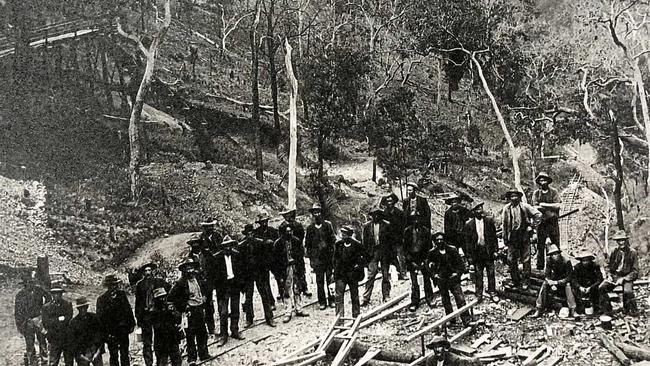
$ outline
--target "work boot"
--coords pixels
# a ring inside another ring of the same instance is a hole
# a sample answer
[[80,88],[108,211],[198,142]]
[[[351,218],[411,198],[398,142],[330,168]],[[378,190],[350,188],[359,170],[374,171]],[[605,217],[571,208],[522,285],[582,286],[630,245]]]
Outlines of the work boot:
[[245,328],[249,328],[253,326],[253,321],[251,320],[247,320],[245,324]]
[[319,310],[325,310],[327,309],[327,305],[323,304],[320,304],[319,306]]
[[222,347],[226,344],[228,340],[228,336],[226,334],[225,336],[221,336],[218,341],[217,344],[218,347]]
[[536,309],[534,313],[531,316],[531,318],[536,319],[536,318],[540,318],[543,314],[543,310],[541,309]]
[[307,291],[304,291],[303,294],[304,295],[308,298],[311,298],[312,297],[312,293]]
[[426,302],[429,308],[434,308],[435,306],[435,302],[432,300],[427,300]]
[[276,305],[274,304],[270,306],[271,311],[276,311]]
[[296,316],[299,317],[309,317],[309,314],[302,312],[296,312]]
[[288,315],[283,318],[283,323],[287,323],[291,320],[291,316]]
[[234,339],[240,340],[244,340],[246,338],[243,336],[237,331],[238,332],[232,332],[231,337]]
[[408,310],[411,312],[415,312],[417,309],[417,305],[413,304],[409,306]]
[[266,322],[267,325],[271,327],[276,327],[276,324],[273,319],[267,319]]
[[360,305],[361,307],[365,307],[369,305],[369,301],[367,300],[363,300],[361,304]]

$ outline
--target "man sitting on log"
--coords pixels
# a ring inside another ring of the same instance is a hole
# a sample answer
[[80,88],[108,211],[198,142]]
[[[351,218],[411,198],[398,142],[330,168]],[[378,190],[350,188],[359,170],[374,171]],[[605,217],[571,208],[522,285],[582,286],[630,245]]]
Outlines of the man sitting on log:
[[603,280],[603,276],[601,272],[601,267],[594,261],[595,256],[586,250],[574,256],[580,262],[574,266],[574,287],[578,295],[579,311],[584,312],[586,308],[590,308],[594,309],[599,307],[598,300],[599,302],[598,287]]
[[611,291],[617,286],[622,286],[623,290],[623,303],[625,312],[633,316],[637,316],[637,307],[633,287],[633,282],[638,278],[638,267],[637,254],[636,250],[630,248],[627,234],[623,230],[619,230],[613,237],[618,246],[610,256],[608,265],[609,271],[608,278],[602,282],[599,288],[601,310],[608,315],[612,315],[612,307],[607,293]]
[[464,357],[450,352],[451,344],[444,336],[439,335],[434,337],[430,343],[426,347],[434,351],[434,354],[428,357],[425,364],[427,366],[468,366],[481,365],[481,362],[477,359],[473,357]]
[[[573,268],[569,259],[563,257],[559,249],[555,244],[550,244],[548,251],[548,255],[545,273],[545,279],[540,289],[536,304],[536,310],[532,317],[537,318],[541,317],[547,305],[548,298],[550,289],[552,293],[556,293],[564,291],[569,309],[569,319],[575,316],[576,303],[571,284],[573,277]],[[550,238],[547,240],[550,242]]]
[[425,264],[427,255],[431,248],[431,242],[430,231],[420,222],[421,218],[417,218],[414,224],[406,228],[404,232],[404,244],[406,264],[409,271],[411,286],[411,304],[408,310],[412,312],[416,311],[420,303],[420,289],[417,275],[420,271],[423,276],[425,298],[429,307],[433,307],[433,291],[429,274]]
[[350,290],[350,296],[352,307],[352,317],[356,318],[360,313],[360,308],[358,290],[358,282],[364,278],[364,249],[361,243],[353,238],[353,229],[348,226],[341,228],[342,239],[336,242],[334,246],[333,265],[333,277],[331,282],[335,282],[336,290],[336,315],[345,316],[344,303],[344,297],[346,285]]
[[495,301],[499,300],[496,296],[495,268],[494,263],[497,253],[497,241],[496,228],[493,218],[486,217],[483,209],[484,203],[480,202],[472,208],[472,213],[474,218],[466,222],[464,229],[465,245],[467,249],[467,258],[470,265],[469,269],[470,273],[474,272],[475,288],[476,297],[480,302],[483,297],[483,272],[486,271],[488,286],[488,295]]
[[[427,259],[430,272],[433,276],[433,281],[438,287],[445,313],[449,314],[453,312],[450,296],[450,291],[454,297],[458,308],[465,307],[466,303],[461,286],[461,276],[465,271],[465,267],[464,262],[456,248],[446,243],[446,235],[440,231],[432,235],[435,246],[435,248],[430,251]],[[470,316],[467,311],[460,315],[464,326],[468,326],[470,321]]]

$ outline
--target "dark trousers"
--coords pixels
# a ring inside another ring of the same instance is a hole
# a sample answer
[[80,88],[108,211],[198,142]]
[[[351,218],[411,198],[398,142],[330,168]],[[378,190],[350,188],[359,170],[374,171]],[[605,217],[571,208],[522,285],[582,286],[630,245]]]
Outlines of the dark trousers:
[[213,281],[206,281],[206,300],[204,309],[205,315],[205,321],[207,328],[208,333],[214,334],[215,330],[215,322],[214,315],[215,311],[214,304],[214,299],[213,295],[215,292],[215,287]]
[[[46,336],[36,328],[32,320],[31,319],[27,321],[22,334],[25,340],[26,349],[25,358],[25,365],[31,366],[42,365],[46,365],[48,354]],[[38,358],[36,353],[35,344],[36,340],[38,341],[39,349]]]
[[[611,315],[613,311],[610,300],[607,294],[612,291],[616,286],[613,282],[605,280],[599,286],[598,290],[600,298],[600,309],[605,313]],[[637,312],[637,307],[633,286],[633,282],[628,281],[624,281],[622,286],[623,288],[623,302],[624,310],[628,312]]]
[[301,259],[297,260],[294,266],[295,273],[298,289],[299,287],[300,292],[304,293],[308,292],[308,287],[306,279],[306,272],[304,258],[299,258]]
[[205,322],[205,316],[203,308],[200,305],[195,307],[189,307],[188,326],[185,330],[188,359],[188,362],[195,362],[197,359],[197,350],[198,352],[198,357],[202,360],[209,359],[209,354],[207,345],[208,335]]
[[[363,296],[364,302],[369,302],[371,297],[374,286],[375,278],[379,271],[379,262],[376,260],[372,260],[368,265],[368,277],[367,281],[365,285],[365,290]],[[382,260],[381,262],[382,284],[382,294],[384,301],[390,297],[390,289],[391,289],[389,268],[390,262]]]
[[106,343],[108,347],[109,353],[109,366],[130,366],[129,347],[129,333],[119,333],[117,334],[109,334]]
[[475,293],[477,297],[482,297],[484,288],[484,278],[483,273],[486,272],[488,287],[487,291],[491,294],[496,292],[495,277],[495,266],[493,260],[480,260],[475,262],[475,268]]
[[[283,301],[286,296],[285,288],[286,274],[286,268],[281,268],[283,269],[274,269],[272,272],[275,278],[278,289],[278,294],[279,298]],[[270,289],[270,284],[269,286],[269,291],[272,295],[272,291]],[[275,305],[275,302],[271,303]]]
[[156,366],[167,366],[171,361],[171,366],[181,366],[182,362],[180,350],[178,344],[171,346],[167,345],[164,349],[155,349],[156,359]]
[[230,329],[233,334],[239,333],[239,323],[240,313],[239,309],[240,299],[240,288],[233,283],[233,280],[227,280],[226,283],[221,286],[217,290],[217,296],[220,325],[220,336],[228,336],[228,324],[230,318]]
[[269,279],[268,270],[261,273],[254,273],[251,279],[245,284],[245,297],[244,310],[247,322],[253,323],[254,317],[254,307],[253,302],[254,288],[256,287],[261,299],[263,307],[265,319],[268,321],[273,319],[273,313],[271,309],[271,296],[267,289],[269,286]]
[[522,276],[518,267],[520,260],[523,264],[524,276],[523,280],[526,280],[531,271],[530,244],[528,233],[524,230],[515,231],[510,233],[510,238],[506,244],[508,249],[508,260],[509,270],[513,284],[518,287],[522,282]]
[[537,253],[536,268],[539,270],[543,270],[545,266],[545,261],[547,250],[546,244],[546,239],[549,238],[551,239],[552,243],[560,247],[560,239],[559,220],[555,219],[551,219],[553,220],[544,221],[538,226],[537,231],[538,238],[537,245]]
[[153,326],[148,315],[145,315],[145,318],[139,321],[139,325],[142,331],[142,336],[143,348],[142,352],[145,366],[153,366]]
[[[453,312],[453,307],[451,302],[450,292],[454,297],[458,309],[466,305],[466,302],[462,290],[460,282],[458,281],[451,282],[447,281],[438,281],[437,285],[441,296],[443,306],[447,315]],[[470,320],[470,315],[467,311],[461,314],[462,323],[468,324]]]
[[335,296],[330,293],[329,287],[331,275],[332,271],[329,269],[325,271],[319,271],[315,273],[316,277],[317,293],[318,301],[320,305],[327,305],[335,302]]
[[536,307],[539,309],[543,309],[546,308],[549,294],[554,293],[564,294],[566,296],[567,304],[568,308],[572,310],[576,310],[576,302],[571,283],[567,283],[563,285],[556,285],[556,290],[554,291],[552,290],[552,286],[545,282],[541,286],[536,303]]
[[73,353],[69,346],[64,340],[60,341],[51,339],[49,341],[49,366],[58,366],[62,355],[64,357],[64,366],[73,366],[74,359],[73,357]]
[[429,275],[426,270],[422,271],[415,268],[411,268],[409,272],[411,284],[411,304],[419,307],[420,299],[420,289],[418,281],[418,271],[422,272],[423,278],[423,283],[425,298],[428,302],[432,301],[433,297],[433,292],[431,280]]
[[336,297],[336,315],[340,315],[342,318],[345,314],[344,303],[344,297],[346,286],[349,286],[350,292],[350,296],[352,307],[352,317],[355,318],[360,315],[360,307],[358,287],[359,287],[358,282],[346,276],[342,278],[337,279],[335,283]]

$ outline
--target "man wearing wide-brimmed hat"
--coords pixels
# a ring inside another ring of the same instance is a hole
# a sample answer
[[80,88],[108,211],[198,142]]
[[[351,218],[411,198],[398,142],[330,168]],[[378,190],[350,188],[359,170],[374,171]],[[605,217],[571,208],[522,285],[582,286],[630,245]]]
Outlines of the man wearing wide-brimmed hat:
[[573,276],[573,267],[570,260],[564,257],[556,244],[550,242],[550,237],[545,244],[548,245],[548,256],[546,265],[544,282],[540,289],[536,303],[536,310],[532,317],[536,318],[541,316],[547,307],[548,297],[551,294],[564,294],[566,298],[570,318],[575,317],[576,301],[572,286]]
[[[537,236],[536,229],[541,221],[542,217],[542,213],[532,206],[521,201],[524,194],[515,188],[511,188],[506,194],[507,203],[502,210],[503,240],[508,249],[508,264],[513,287],[517,287],[521,286],[526,289],[528,288],[528,277],[531,271],[530,245],[530,241],[537,241]],[[523,264],[523,268],[524,274],[523,279],[519,269],[519,264],[520,260]]]
[[265,319],[268,326],[275,327],[273,319],[273,309],[271,299],[272,295],[269,291],[269,280],[268,257],[272,254],[268,249],[264,247],[264,241],[253,236],[254,228],[252,224],[246,224],[242,232],[244,240],[238,244],[239,252],[244,254],[245,269],[249,272],[245,276],[245,283],[244,287],[245,297],[245,301],[243,305],[243,309],[245,313],[247,328],[253,325],[254,317],[254,289],[257,288],[262,303]]
[[[278,230],[281,233],[286,226],[291,226],[294,236],[299,239],[302,244],[304,242],[305,232],[303,225],[296,220],[296,209],[287,208],[279,214],[283,217],[283,221],[279,226]],[[308,289],[306,278],[305,262],[304,258],[298,258],[295,266],[296,272],[295,273],[297,284],[302,294],[308,297],[312,296]]]
[[437,335],[425,346],[429,349],[434,351],[433,355],[428,356],[425,362],[425,366],[478,366],[482,364],[477,358],[461,356],[451,352],[451,344],[443,335]]
[[334,246],[336,241],[336,235],[332,223],[323,218],[321,204],[315,203],[309,210],[312,216],[312,221],[308,226],[306,230],[305,241],[306,255],[310,260],[311,267],[316,276],[317,294],[320,310],[325,310],[328,306],[335,307],[335,295],[330,292],[329,287],[332,271]]
[[574,256],[579,262],[574,267],[574,290],[576,291],[579,311],[583,312],[586,308],[599,309],[599,299],[598,288],[603,279],[600,265],[595,262],[595,257],[590,251],[582,251]]
[[355,318],[360,315],[360,306],[358,289],[359,287],[358,283],[364,276],[365,251],[361,243],[352,237],[354,232],[353,227],[345,226],[341,229],[341,234],[342,238],[335,243],[334,247],[332,280],[335,284],[336,298],[336,316],[345,317],[344,300],[344,295],[347,286],[350,291],[350,297],[352,309],[352,317]]
[[466,254],[469,265],[469,273],[474,273],[475,289],[475,293],[478,300],[482,300],[484,288],[483,275],[484,270],[486,273],[488,285],[487,291],[489,296],[496,301],[495,260],[497,255],[498,245],[496,230],[496,226],[493,219],[485,214],[484,207],[484,202],[479,202],[473,206],[471,211],[473,218],[468,221],[464,227],[464,239],[466,243],[467,252]]
[[383,210],[376,206],[370,209],[369,213],[371,220],[363,224],[362,243],[366,253],[366,257],[368,272],[368,279],[366,283],[361,306],[365,306],[369,304],[373,289],[376,276],[381,268],[382,278],[382,297],[385,302],[390,296],[391,283],[390,282],[390,265],[394,257],[393,252],[392,243],[390,242],[389,223],[383,219]]
[[129,351],[129,334],[133,332],[136,324],[130,304],[127,295],[120,287],[121,280],[114,274],[110,274],[104,277],[103,285],[108,289],[97,299],[96,306],[96,311],[107,337],[107,344],[109,352],[109,358],[111,365],[120,366],[126,366],[130,365]]
[[531,204],[543,214],[542,220],[537,229],[537,259],[536,264],[538,270],[543,270],[545,261],[547,247],[545,245],[547,238],[550,238],[552,243],[556,243],[559,247],[560,243],[559,216],[559,212],[561,208],[561,198],[559,193],[555,188],[548,186],[554,181],[546,172],[540,172],[537,176],[535,180],[539,188],[534,191],[531,200]]
[[274,259],[278,267],[283,269],[285,274],[284,278],[285,284],[284,292],[289,300],[287,306],[285,315],[283,322],[290,322],[293,311],[297,317],[306,317],[310,315],[304,313],[302,307],[301,292],[296,280],[295,275],[296,271],[295,266],[299,258],[304,258],[304,248],[301,242],[293,234],[291,226],[285,226],[281,236],[274,244]]
[[222,235],[216,231],[217,220],[214,218],[210,218],[203,221],[199,224],[201,228],[201,233],[199,237],[201,239],[203,248],[206,248],[211,251],[216,251],[218,246],[222,240]]
[[245,338],[239,333],[240,303],[240,293],[244,290],[245,282],[244,276],[246,269],[244,265],[242,254],[236,249],[237,241],[226,235],[220,245],[219,250],[215,255],[215,263],[217,276],[215,280],[217,296],[219,317],[220,321],[220,335],[218,346],[222,346],[226,344],[229,338],[229,327],[231,337],[240,340]]
[[427,229],[431,230],[431,211],[427,199],[417,194],[419,187],[415,182],[408,182],[406,185],[407,196],[402,203],[402,209],[406,218],[406,225],[412,225],[415,221],[415,216],[420,216],[421,220],[418,220],[423,223]]
[[[279,238],[278,230],[268,225],[270,217],[265,214],[259,214],[256,221],[257,227],[253,233],[254,237],[262,240],[263,243],[264,253],[273,253],[275,241]],[[266,255],[267,263],[267,267],[273,275],[276,281],[278,289],[278,300],[283,300],[285,296],[284,289],[284,281],[285,271],[277,265],[273,259],[272,255]],[[271,306],[275,308],[275,300],[269,283],[268,291],[271,296],[270,297]]]
[[88,311],[90,303],[84,295],[76,299],[74,307],[77,309],[78,313],[70,322],[70,336],[74,357],[78,366],[103,366],[103,361],[102,356],[104,352],[104,338],[102,325],[98,316],[94,313]]
[[142,277],[135,287],[135,316],[138,326],[142,329],[143,357],[145,366],[153,366],[153,327],[151,317],[154,306],[153,291],[155,288],[162,287],[169,289],[170,285],[160,277],[154,276],[154,271],[157,267],[156,263],[149,262],[141,266],[139,270],[142,275]]
[[[387,240],[391,243],[394,250],[393,257],[393,261],[398,271],[398,280],[404,280],[408,265],[405,260],[403,236],[406,225],[406,218],[403,211],[395,205],[399,202],[397,195],[392,193],[384,198],[385,205],[383,209],[383,218],[389,223],[388,232],[389,236]],[[418,222],[417,218],[414,222]]]
[[461,196],[455,193],[452,194],[452,195],[445,199],[445,203],[450,207],[444,212],[444,231],[448,244],[457,248],[463,257],[468,252],[463,237],[465,223],[471,218],[471,211],[462,205],[463,200]]
[[47,338],[49,345],[49,366],[57,366],[63,354],[64,366],[72,366],[74,361],[72,349],[69,336],[69,324],[73,314],[72,304],[67,300],[63,298],[64,289],[59,284],[53,284],[49,291],[53,299],[42,307],[42,316],[43,326],[47,333]]
[[[45,365],[47,356],[47,341],[42,328],[42,323],[41,312],[43,307],[50,299],[50,294],[42,288],[36,284],[32,271],[22,275],[21,280],[23,287],[15,296],[15,301],[14,314],[16,327],[19,333],[24,337],[26,346],[25,361],[25,365],[32,366]],[[36,353],[35,344],[36,340],[38,341],[39,349],[38,358]]]
[[179,345],[183,337],[182,322],[182,315],[176,308],[173,303],[167,301],[167,292],[164,287],[160,287],[153,290],[154,304],[154,310],[152,314],[152,320],[154,332],[154,349],[157,361],[157,365],[167,365],[169,361],[172,366],[181,366],[182,360]]
[[633,286],[634,281],[638,278],[638,262],[637,251],[629,247],[629,238],[624,230],[618,230],[612,238],[617,243],[617,247],[611,254],[609,258],[608,268],[609,274],[599,287],[600,305],[603,312],[609,315],[613,314],[608,292],[613,290],[615,286],[622,286],[623,290],[623,303],[625,312],[630,315],[637,316],[638,312]]

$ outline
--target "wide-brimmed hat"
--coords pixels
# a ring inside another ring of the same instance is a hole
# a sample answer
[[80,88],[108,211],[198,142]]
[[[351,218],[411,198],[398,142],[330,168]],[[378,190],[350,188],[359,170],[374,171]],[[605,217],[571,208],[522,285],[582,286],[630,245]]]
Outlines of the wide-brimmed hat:
[[52,285],[52,287],[50,289],[50,293],[62,293],[66,291],[59,285]]
[[157,298],[168,295],[167,294],[167,292],[164,287],[154,288],[152,294],[153,298]]
[[85,306],[90,306],[90,302],[89,301],[85,296],[80,296],[82,297],[78,297],[75,301],[75,305],[74,306],[75,308],[79,308]]
[[383,213],[383,209],[382,208],[377,206],[372,206],[374,207],[371,207],[369,211],[368,211],[370,215],[377,214],[381,214]]
[[419,187],[417,183],[415,182],[407,182],[406,185],[407,187],[410,186],[414,188],[415,190],[419,190]]
[[108,274],[110,275],[106,275],[102,283],[104,286],[115,285],[113,284],[118,284],[122,281],[114,274]]
[[446,236],[444,232],[443,232],[437,231],[439,232],[434,233],[431,238],[435,241],[436,239],[440,237],[444,240]]
[[260,214],[257,216],[257,220],[254,222],[259,223],[264,222],[269,220],[271,218],[268,215],[263,213],[264,214]]
[[444,200],[445,204],[449,205],[455,200],[462,200],[462,197],[459,195],[455,193],[453,193]]
[[557,245],[553,244],[551,244],[548,249],[547,254],[548,255],[550,255],[561,252]]
[[246,224],[244,227],[243,231],[242,229],[242,234],[244,234],[245,235],[254,231],[254,226],[251,224]]
[[202,238],[201,240],[200,236],[195,234],[188,238],[188,239],[186,242],[186,244],[191,246],[196,245],[198,245],[202,243]]
[[519,191],[516,187],[512,187],[505,193],[505,197],[508,198],[513,195],[517,195],[520,197],[524,196],[523,195],[523,192]]
[[585,250],[583,250],[575,255],[575,258],[578,259],[589,259],[593,260],[595,259],[595,255],[589,251]]
[[35,279],[32,272],[30,271],[25,273],[24,272],[21,276],[21,281],[19,282],[23,284],[27,283],[31,283],[35,282]]
[[293,214],[297,211],[296,210],[295,208],[291,209],[292,208],[286,208],[286,209],[280,212],[279,214],[282,216],[286,216],[292,214]]
[[485,203],[486,202],[481,201],[480,200],[477,204],[473,205],[473,207],[471,209],[472,211],[478,209],[476,208],[483,207]]
[[159,267],[158,266],[156,263],[152,262],[147,262],[149,263],[146,263],[141,266],[140,266],[139,270],[142,271],[147,268],[152,268],[150,269],[154,270]]
[[210,218],[200,223],[200,226],[205,227],[214,226],[217,224],[217,220],[214,218]]
[[434,336],[432,340],[425,346],[429,349],[433,349],[436,346],[441,345],[445,347],[449,347],[450,343],[445,337],[438,335],[439,336]]
[[312,207],[307,210],[311,213],[312,213],[316,211],[322,211],[322,207],[321,207],[320,203],[317,202],[312,205]]
[[354,229],[352,227],[348,226],[344,226],[339,230],[343,233],[347,233],[345,234],[352,235],[354,233]]
[[198,266],[198,262],[192,258],[186,258],[178,267],[178,269],[182,271],[190,267],[194,267],[194,268]]
[[221,246],[229,246],[237,243],[237,241],[233,239],[228,235],[226,235],[223,239],[221,243]]
[[625,230],[618,230],[612,237],[613,240],[624,240],[629,239],[628,235],[626,234]]
[[548,183],[552,183],[553,181],[553,180],[550,176],[550,175],[545,172],[542,171],[536,176],[535,181],[538,185],[540,179],[543,178],[547,179],[550,182]]

